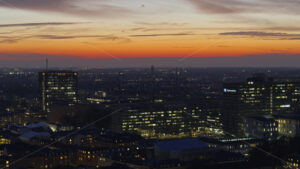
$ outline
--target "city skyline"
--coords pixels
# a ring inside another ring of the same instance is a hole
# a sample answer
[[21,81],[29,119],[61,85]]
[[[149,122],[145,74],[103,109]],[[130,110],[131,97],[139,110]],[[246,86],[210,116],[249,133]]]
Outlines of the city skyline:
[[[255,67],[270,66],[294,67],[299,65],[299,52],[298,45],[300,39],[299,26],[299,1],[289,0],[284,2],[267,0],[260,1],[238,0],[216,0],[212,1],[202,0],[176,0],[171,3],[156,0],[151,2],[135,0],[128,2],[118,0],[104,1],[89,0],[84,2],[65,0],[46,0],[42,2],[35,0],[1,0],[0,5],[1,19],[0,30],[0,65],[10,67],[17,65],[21,67],[38,67],[47,55],[54,66],[105,67],[136,67],[136,63],[142,67],[146,67],[150,64],[161,66],[197,66],[251,66]],[[289,64],[283,63],[288,58]],[[161,62],[167,62],[162,65]]]
[[0,169],[263,169],[300,169],[300,163],[300,22],[300,0],[171,0],[167,1],[153,0],[0,0]]
[[236,169],[245,168],[252,169],[276,166],[276,168],[297,169],[299,165],[300,104],[299,68],[182,68],[160,68],[153,67],[142,69],[75,69],[71,70],[53,69],[10,69],[0,68],[0,167],[13,169],[26,168],[80,169],[113,168],[135,169],[144,168],[169,169],[220,168]]

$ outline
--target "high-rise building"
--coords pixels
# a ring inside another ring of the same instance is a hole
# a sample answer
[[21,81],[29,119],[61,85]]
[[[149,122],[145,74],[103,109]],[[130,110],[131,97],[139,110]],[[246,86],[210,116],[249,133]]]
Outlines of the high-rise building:
[[272,78],[270,84],[270,110],[272,114],[298,111],[300,107],[300,79],[296,78],[290,79],[292,78]]
[[223,95],[224,95],[223,101],[222,116],[223,127],[225,131],[230,132],[236,135],[243,135],[242,129],[243,127],[243,122],[242,117],[246,116],[259,115],[269,115],[281,113],[293,112],[300,109],[300,83],[299,79],[291,78],[268,78],[264,76],[260,75],[256,75],[252,78],[249,78],[246,82],[236,83],[226,83],[223,85],[224,89]]
[[248,79],[246,83],[224,83],[223,103],[222,116],[223,127],[226,132],[232,133],[236,135],[243,135],[244,132],[242,130],[243,126],[243,122],[242,117],[245,116],[261,114],[269,114],[270,110],[269,109],[270,105],[269,96],[270,94],[269,89],[264,78],[258,77],[254,77]]
[[77,102],[78,86],[78,74],[77,72],[67,71],[48,71],[44,72],[40,72],[39,75],[40,98],[40,99],[43,112],[50,112],[50,108],[53,106],[61,106],[72,105]]

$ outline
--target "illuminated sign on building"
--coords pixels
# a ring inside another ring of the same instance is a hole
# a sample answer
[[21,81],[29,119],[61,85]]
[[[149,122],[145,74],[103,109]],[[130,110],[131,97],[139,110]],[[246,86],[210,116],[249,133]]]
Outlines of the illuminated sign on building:
[[237,91],[238,90],[224,88],[224,92],[227,93],[236,93]]

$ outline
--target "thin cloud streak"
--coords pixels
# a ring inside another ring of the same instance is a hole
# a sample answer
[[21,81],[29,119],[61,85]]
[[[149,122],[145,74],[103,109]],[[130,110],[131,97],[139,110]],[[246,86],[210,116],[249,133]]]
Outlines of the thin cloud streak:
[[242,36],[259,37],[266,37],[277,38],[277,40],[299,40],[300,38],[300,34],[292,34],[276,32],[262,32],[254,31],[250,31],[248,32],[227,32],[221,33],[218,35],[229,36]]
[[20,40],[16,39],[3,39],[5,40],[0,40],[0,45],[2,43],[7,44],[16,43]]
[[30,38],[48,39],[69,39],[86,38],[98,38],[106,40],[112,40],[125,39],[123,38],[111,35],[77,35],[71,36],[73,35],[68,36],[56,35],[33,35],[35,36],[30,36]]
[[155,37],[170,36],[187,36],[196,35],[193,33],[170,33],[168,34],[144,34],[130,35],[130,37]]
[[250,6],[253,6],[253,4],[244,1],[238,0],[187,0],[191,3],[194,4],[197,9],[201,12],[213,13],[218,14],[225,14],[240,13],[244,12],[248,10]]
[[204,13],[217,14],[226,14],[247,13],[275,13],[284,12],[284,14],[300,14],[299,8],[300,6],[300,2],[297,0],[262,0],[258,1],[250,0],[186,0],[195,6],[199,11],[200,12]]
[[67,35],[69,36],[61,35],[46,35],[43,34],[39,35],[21,36],[0,36],[0,43],[16,43],[22,40],[31,39],[31,38],[49,40],[66,40],[71,39],[88,38],[95,38],[100,40],[113,41],[130,42],[130,39],[125,37],[120,37],[112,35]]
[[43,23],[27,23],[11,24],[0,24],[0,28],[3,27],[27,27],[42,26],[49,26],[64,25],[68,25],[81,24],[83,23],[77,22],[47,22]]
[[125,16],[133,12],[129,10],[129,9],[118,6],[107,4],[103,2],[105,1],[89,0],[85,0],[84,2],[79,0],[9,0],[9,2],[10,6],[3,4],[0,3],[0,7],[18,9],[35,11],[40,12],[53,12],[79,16],[84,17],[97,17],[101,16],[106,17],[121,17],[125,15]]
[[239,35],[254,36],[279,36],[279,37],[284,36],[284,37],[289,36],[300,36],[300,34],[296,34],[280,33],[264,32],[251,31],[249,32],[228,32],[220,33],[220,35]]
[[188,23],[184,23],[168,22],[134,22],[139,25],[150,26],[160,26],[158,27],[165,26],[179,26],[177,27],[188,25]]

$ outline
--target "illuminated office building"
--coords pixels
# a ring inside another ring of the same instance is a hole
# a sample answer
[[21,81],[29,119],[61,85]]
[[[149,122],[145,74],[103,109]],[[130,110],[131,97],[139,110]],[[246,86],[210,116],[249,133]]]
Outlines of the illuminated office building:
[[122,132],[137,133],[146,138],[163,137],[169,137],[182,135],[186,135],[186,123],[183,110],[172,110],[150,111],[141,111],[137,109],[133,109],[125,112],[120,116],[120,120],[118,126],[122,128],[117,130]]
[[228,132],[232,133],[236,135],[244,135],[242,130],[243,126],[243,122],[242,118],[243,116],[260,114],[269,114],[270,110],[269,109],[270,105],[269,96],[269,90],[268,86],[265,82],[265,79],[262,77],[255,77],[248,79],[246,83],[228,83],[224,84],[224,94],[222,110],[223,116],[222,114],[222,119],[224,130]]
[[300,115],[294,114],[287,114],[283,115],[276,115],[274,116],[276,120],[278,123],[278,131],[280,136],[293,137],[299,136],[300,134]]
[[294,112],[298,110],[299,110],[300,104],[300,79],[279,78],[275,78],[271,80],[270,89],[270,104],[271,102],[270,109],[271,113],[277,113]]
[[65,71],[48,71],[44,72],[40,72],[39,75],[39,79],[40,95],[42,110],[46,112],[50,112],[50,107],[55,106],[60,106],[73,105],[77,100],[77,96],[78,90],[77,86],[78,80],[78,74],[77,72]]
[[163,107],[149,108],[134,108],[132,107],[117,115],[113,116],[112,120],[112,130],[117,132],[121,132],[136,133],[140,135],[145,138],[162,139],[182,138],[187,137],[196,137],[200,135],[213,136],[222,135],[222,131],[214,125],[212,126],[206,123],[207,117],[204,111],[197,107],[188,108],[183,106],[161,106]]
[[225,131],[230,132],[236,135],[243,135],[243,132],[241,130],[243,127],[243,122],[242,117],[246,116],[255,115],[269,115],[281,113],[293,112],[300,109],[300,79],[290,78],[268,78],[263,75],[259,74],[254,76],[250,78],[245,82],[239,83],[227,83],[223,84],[224,89],[223,93],[224,95],[222,109],[222,120]]
[[184,137],[190,135],[189,120],[186,119],[190,117],[189,116],[184,108],[170,108],[150,109],[136,108],[132,108],[125,111],[121,114],[113,118],[113,122],[114,130],[118,132],[122,132],[137,133],[146,138],[163,138]]

